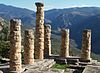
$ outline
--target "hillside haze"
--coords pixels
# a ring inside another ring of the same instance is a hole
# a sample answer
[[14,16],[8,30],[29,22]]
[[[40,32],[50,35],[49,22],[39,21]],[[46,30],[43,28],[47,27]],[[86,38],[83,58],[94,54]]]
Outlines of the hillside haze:
[[[46,23],[50,22],[52,27],[52,30],[57,31],[58,29],[65,28],[70,28],[71,31],[70,34],[71,39],[74,39],[76,42],[78,46],[78,48],[82,49],[81,48],[82,32],[85,29],[91,29],[92,31],[92,51],[95,53],[99,54],[100,52],[100,40],[99,42],[100,38],[100,8],[98,7],[84,7],[80,8],[76,7],[77,8],[73,8],[59,9],[54,9],[46,11],[45,12],[45,23]],[[22,21],[24,27],[29,27],[33,28],[35,25],[35,12],[27,9],[19,8],[11,6],[7,6],[7,5],[0,4],[0,17],[4,18],[2,19],[10,20],[12,18],[20,18]],[[56,34],[60,35],[60,33],[53,33]]]
[[35,25],[34,21],[35,23],[35,17],[34,19],[33,15],[35,12],[24,8],[20,8],[6,5],[2,4],[0,4],[0,16],[5,19],[8,20],[9,20],[13,18],[20,18],[21,19],[23,24],[26,26],[30,27]]

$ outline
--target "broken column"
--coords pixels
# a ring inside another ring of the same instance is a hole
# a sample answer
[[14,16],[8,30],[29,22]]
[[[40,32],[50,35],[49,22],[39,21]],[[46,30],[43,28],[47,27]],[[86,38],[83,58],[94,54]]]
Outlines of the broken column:
[[24,64],[33,64],[34,62],[34,39],[33,30],[32,29],[28,29],[26,30],[25,31],[24,44]]
[[43,30],[45,30],[44,37],[44,54],[45,58],[48,58],[51,54],[51,26],[49,25],[45,25],[45,29]]
[[82,60],[91,60],[91,55],[90,57],[91,51],[91,30],[87,29],[86,28],[83,32],[82,42],[82,46],[81,57]]
[[36,30],[35,43],[35,58],[38,59],[43,59],[44,57],[44,4],[40,3],[36,3],[37,8],[36,17]]
[[11,19],[10,22],[10,73],[17,73],[21,72],[22,69],[21,64],[21,20],[19,19]]
[[69,57],[69,29],[62,29],[61,32],[62,36],[61,37],[61,47],[60,56],[63,57]]

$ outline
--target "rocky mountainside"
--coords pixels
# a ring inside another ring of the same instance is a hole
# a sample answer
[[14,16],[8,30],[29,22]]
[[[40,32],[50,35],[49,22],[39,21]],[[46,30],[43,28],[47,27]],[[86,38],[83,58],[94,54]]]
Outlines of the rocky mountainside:
[[77,8],[63,9],[58,9],[50,10],[46,12],[46,18],[51,20],[52,21],[52,25],[51,23],[53,29],[56,30],[63,28],[70,28],[71,32],[71,38],[75,40],[78,45],[78,48],[81,48],[82,35],[82,31],[85,29],[91,29],[92,31],[92,51],[99,54],[100,52],[98,51],[100,51],[99,47],[100,41],[99,42],[100,33],[99,35],[100,31],[99,32],[100,28],[100,24],[99,26],[100,22],[100,8],[94,7],[85,7],[81,8]]
[[23,24],[26,26],[30,27],[35,25],[34,21],[35,23],[35,17],[33,17],[33,15],[35,12],[24,8],[20,8],[6,5],[2,4],[0,4],[0,17],[5,18],[3,19],[9,20],[13,18],[20,18],[21,19]]
[[[82,32],[85,29],[92,29],[92,51],[98,54],[100,53],[100,48],[99,50],[100,44],[100,40],[99,42],[100,33],[99,35],[100,31],[99,32],[100,28],[100,8],[98,7],[84,7],[80,8],[76,7],[77,8],[72,8],[58,9],[54,9],[46,11],[45,12],[45,23],[49,23],[47,22],[51,23],[52,28],[53,32],[51,32],[57,35],[61,35],[60,34],[59,32],[55,32],[62,28],[70,28],[71,32],[70,35],[71,39],[74,39],[78,46],[78,48],[81,48]],[[35,25],[35,12],[27,9],[19,8],[11,6],[7,6],[7,5],[0,4],[0,17],[4,18],[4,19],[8,20],[15,17],[16,18],[20,18],[22,21],[24,27],[29,27],[33,28]]]

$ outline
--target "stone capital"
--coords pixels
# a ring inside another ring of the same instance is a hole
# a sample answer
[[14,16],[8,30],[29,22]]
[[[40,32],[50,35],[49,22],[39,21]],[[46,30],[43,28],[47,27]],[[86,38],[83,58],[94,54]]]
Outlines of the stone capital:
[[37,2],[34,4],[38,7],[43,7],[45,5],[43,3]]

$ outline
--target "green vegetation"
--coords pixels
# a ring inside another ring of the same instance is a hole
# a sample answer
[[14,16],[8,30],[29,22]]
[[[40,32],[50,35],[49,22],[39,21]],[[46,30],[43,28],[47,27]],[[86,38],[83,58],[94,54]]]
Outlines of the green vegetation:
[[9,58],[9,47],[10,49],[9,43],[9,39],[8,34],[9,36],[9,30],[8,26],[9,26],[7,21],[5,21],[4,20],[3,25],[4,23],[2,31],[0,31],[0,56],[5,58]]
[[[52,47],[52,54],[53,54],[57,55],[60,54],[61,44],[61,37],[58,35],[52,34],[52,40],[51,38],[52,44],[51,49]],[[78,57],[80,53],[80,51],[81,50],[77,49],[77,45],[74,40],[71,39],[70,42],[70,55],[75,56],[77,55]]]
[[[5,21],[4,22],[3,29],[0,33],[0,57],[7,58],[9,58],[9,50],[10,48],[9,43],[10,45],[9,40],[9,22]],[[61,54],[60,53],[61,43],[61,36],[60,36],[56,34],[52,34],[52,38],[51,39],[52,43],[51,48],[52,46],[52,54],[57,55]],[[70,55],[75,56],[80,56],[80,51],[77,47],[77,45],[75,41],[71,39],[70,42]],[[99,55],[92,53],[92,58],[100,61],[100,55]],[[22,39],[24,35],[23,33],[23,30],[25,30],[25,28],[22,28]],[[23,48],[22,50],[22,59],[23,57]],[[22,40],[22,46],[23,44],[23,38]],[[56,31],[55,33],[59,32],[60,31]]]
[[[56,35],[52,35],[51,42],[52,54],[58,55],[60,52],[61,40],[60,41],[61,38],[60,37]],[[59,40],[58,41],[58,39],[59,39]]]
[[[52,42],[52,54],[59,55],[60,53],[61,41],[61,37],[58,35],[52,34],[52,40],[51,38]],[[77,46],[76,42],[72,39],[70,41],[70,55],[73,56],[80,56],[81,52],[81,50],[77,48]],[[100,55],[93,53],[91,53],[91,57],[95,60],[96,60],[100,61]]]
[[57,63],[53,65],[52,68],[61,69],[65,69],[69,66],[66,64],[57,64]]

